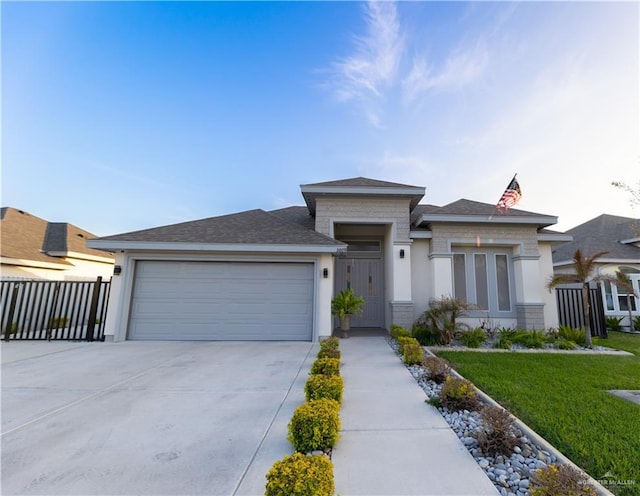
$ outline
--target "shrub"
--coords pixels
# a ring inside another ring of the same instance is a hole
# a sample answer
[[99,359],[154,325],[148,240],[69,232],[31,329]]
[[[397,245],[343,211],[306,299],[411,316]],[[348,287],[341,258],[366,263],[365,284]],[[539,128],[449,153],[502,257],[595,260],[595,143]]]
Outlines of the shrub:
[[585,328],[572,328],[569,326],[564,325],[560,325],[558,329],[559,338],[564,339],[568,341],[572,341],[579,345],[584,346],[586,343]]
[[316,450],[325,450],[334,446],[338,438],[340,427],[339,411],[340,407],[338,402],[331,399],[324,398],[305,402],[296,409],[288,426],[288,439],[298,452],[305,453]]
[[339,349],[327,348],[321,348],[317,354],[317,358],[329,358],[338,359],[338,361],[341,357],[341,352]]
[[338,338],[334,337],[331,337],[324,340],[320,341],[320,349],[323,350],[331,349],[335,350],[339,349],[339,346],[340,342]]
[[618,332],[622,331],[622,325],[621,323],[623,319],[622,317],[607,316],[609,317],[605,317],[605,324],[608,331],[618,331]]
[[466,324],[457,322],[458,318],[467,315],[467,312],[475,308],[475,305],[466,302],[466,301],[452,297],[444,296],[438,299],[432,299],[429,303],[429,309],[422,314],[414,323],[414,327],[428,327],[438,334],[439,343],[449,345],[455,333],[468,328]]
[[426,378],[440,384],[444,382],[449,375],[450,371],[450,367],[447,361],[441,358],[433,356],[425,356],[422,361],[422,365],[426,368]]
[[275,462],[266,476],[267,482],[264,496],[334,496],[335,487],[332,462],[326,456],[318,456],[304,455],[300,453],[295,453],[290,456],[286,456],[281,460]]
[[479,327],[470,331],[462,332],[459,336],[460,341],[466,346],[470,348],[478,348],[486,341],[487,337],[484,330]]
[[407,329],[403,327],[398,325],[392,324],[391,326],[390,335],[392,338],[397,340],[400,337],[411,337],[411,332]]
[[423,353],[422,347],[420,345],[415,339],[411,338],[415,342],[408,342],[404,344],[403,351],[403,360],[406,365],[416,365],[422,363]]
[[564,339],[565,338],[560,338],[557,343],[558,348],[562,350],[572,350],[576,348],[576,343],[572,341]]
[[407,344],[419,344],[417,340],[415,338],[409,337],[400,336],[397,340],[398,343],[400,348],[400,353],[404,355],[404,346]]
[[533,329],[528,331],[518,331],[515,337],[514,342],[522,345],[528,348],[533,348],[538,349],[543,348],[547,341],[547,337],[545,331]]
[[479,404],[476,392],[472,383],[464,379],[452,378],[450,377],[445,380],[440,393],[440,398],[442,405],[446,407],[450,410],[476,410]]
[[311,375],[321,374],[324,375],[340,375],[340,360],[336,358],[318,358],[313,363],[310,371]]
[[307,401],[325,398],[333,399],[341,404],[344,385],[343,379],[337,375],[327,375],[317,374],[309,377],[305,385],[305,393]]
[[441,341],[439,333],[428,326],[414,326],[412,329],[412,336],[423,346],[435,346],[443,344]]
[[552,464],[531,473],[531,481],[534,486],[531,491],[531,496],[596,496],[597,492],[593,486],[589,484],[588,477],[567,465]]
[[514,429],[514,419],[508,412],[501,408],[496,406],[487,406],[482,409],[481,414],[483,425],[482,429],[478,435],[478,446],[485,454],[493,456],[501,455],[510,456],[517,441]]
[[70,320],[69,317],[55,317],[50,320],[50,329],[55,329],[62,328],[66,327]]
[[640,316],[636,316],[633,320],[633,327],[636,331],[640,331]]
[[514,342],[517,336],[518,331],[508,328],[500,328],[498,331],[499,336],[494,345],[495,348],[504,349],[510,349]]

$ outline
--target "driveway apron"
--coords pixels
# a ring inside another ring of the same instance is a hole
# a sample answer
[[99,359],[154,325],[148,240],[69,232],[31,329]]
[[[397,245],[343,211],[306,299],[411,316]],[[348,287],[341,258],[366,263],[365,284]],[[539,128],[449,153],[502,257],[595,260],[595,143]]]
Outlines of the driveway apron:
[[2,494],[91,495],[237,495],[263,494],[266,473],[273,461],[291,453],[291,447],[286,440],[286,426],[295,407],[303,401],[303,386],[316,349],[312,343],[280,342],[164,342],[68,343],[64,346],[47,347],[54,343],[11,342],[2,346]]

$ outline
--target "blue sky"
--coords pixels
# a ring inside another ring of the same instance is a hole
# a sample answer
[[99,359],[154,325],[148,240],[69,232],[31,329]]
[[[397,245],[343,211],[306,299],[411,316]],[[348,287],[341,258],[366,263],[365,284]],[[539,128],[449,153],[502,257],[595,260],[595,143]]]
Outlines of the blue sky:
[[2,2],[2,205],[16,207],[52,221],[68,221],[101,236],[257,208],[270,209],[303,204],[299,184],[361,176],[427,187],[424,203],[442,205],[463,198],[495,204],[515,172],[525,195],[517,208],[559,216],[558,230],[565,230],[602,213],[640,217],[630,206],[629,196],[609,185],[615,179],[635,186],[640,179],[639,8],[637,2],[396,2],[197,2],[193,3],[145,2]]

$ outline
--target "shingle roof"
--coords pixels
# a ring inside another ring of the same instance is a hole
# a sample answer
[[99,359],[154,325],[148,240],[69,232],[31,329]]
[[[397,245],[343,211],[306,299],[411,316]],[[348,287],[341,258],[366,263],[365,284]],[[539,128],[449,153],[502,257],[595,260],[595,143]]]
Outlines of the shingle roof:
[[574,252],[579,248],[585,256],[590,256],[601,251],[609,252],[603,257],[609,259],[621,259],[640,264],[640,248],[631,244],[620,243],[620,241],[636,237],[640,228],[640,219],[603,214],[565,232],[573,237],[572,241],[559,246],[552,252],[553,263],[563,262],[572,260]]
[[510,218],[514,218],[514,223],[519,219],[547,219],[539,226],[544,227],[555,223],[555,217],[548,215],[511,208],[505,213],[501,213],[497,212],[495,205],[464,199],[463,198],[443,206],[438,206],[427,204],[421,204],[417,205],[412,214],[412,222],[416,222],[424,215],[442,216],[445,222],[447,216],[493,217],[497,220],[504,221]]
[[297,223],[292,220],[297,214],[292,212],[269,213],[259,209],[165,226],[100,238],[99,241],[125,241],[183,243],[216,244],[305,245],[326,246],[341,246],[342,243]]
[[101,257],[112,258],[111,254],[105,251],[93,249],[86,246],[86,240],[96,238],[93,234],[68,223],[52,223],[23,211],[9,207],[2,207],[0,218],[0,227],[2,238],[0,252],[2,257],[30,261],[72,265],[58,256],[53,256],[48,253],[63,253],[72,252]]
[[396,188],[414,188],[417,186],[378,180],[362,177],[358,177],[341,180],[337,180],[301,185],[304,186],[318,186],[322,187],[326,186],[351,187],[363,187]]
[[292,206],[284,208],[270,211],[270,213],[290,222],[300,225],[308,229],[315,230],[315,219],[309,212],[308,208],[304,206]]

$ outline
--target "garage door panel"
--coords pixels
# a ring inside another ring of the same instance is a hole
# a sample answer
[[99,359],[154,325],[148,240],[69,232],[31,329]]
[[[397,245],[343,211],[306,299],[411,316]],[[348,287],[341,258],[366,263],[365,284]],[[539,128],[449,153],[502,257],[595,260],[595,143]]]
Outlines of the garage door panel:
[[194,340],[310,340],[312,336],[313,294],[313,265],[298,263],[235,263],[213,262],[167,262],[143,261],[137,263],[129,327],[129,339]]

